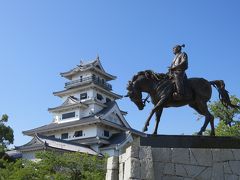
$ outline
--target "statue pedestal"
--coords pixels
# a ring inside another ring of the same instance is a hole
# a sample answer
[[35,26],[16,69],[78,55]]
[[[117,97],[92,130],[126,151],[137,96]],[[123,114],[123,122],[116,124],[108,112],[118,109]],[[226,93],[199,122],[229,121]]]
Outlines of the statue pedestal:
[[[108,164],[108,175],[112,175],[115,173],[114,179],[107,175],[106,179],[111,180],[145,179],[145,180],[178,179],[219,179],[217,180],[226,179],[240,179],[240,173],[239,169],[240,165],[240,138],[234,137],[220,137],[198,136],[186,136],[164,135],[160,135],[154,136],[150,135],[147,137],[141,137],[135,140],[126,150],[126,152],[115,158],[115,162],[111,164]],[[113,166],[117,162],[118,166]],[[118,170],[113,168],[118,167]]]
[[209,136],[201,136],[181,135],[149,135],[146,137],[141,137],[140,140],[140,146],[148,146],[160,148],[160,147],[167,148],[210,148],[231,149],[240,149],[240,137],[229,137]]

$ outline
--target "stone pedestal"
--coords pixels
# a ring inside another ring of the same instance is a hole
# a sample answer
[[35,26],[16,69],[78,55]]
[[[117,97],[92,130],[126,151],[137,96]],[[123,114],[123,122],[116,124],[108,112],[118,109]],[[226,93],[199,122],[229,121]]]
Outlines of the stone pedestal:
[[[233,138],[205,137],[201,137],[201,143],[197,143],[197,136],[186,136],[177,136],[177,143],[171,142],[167,141],[173,137],[171,136],[166,136],[164,141],[162,136],[158,138],[162,141],[157,141],[158,136],[151,137],[141,138],[139,143],[139,139],[125,150],[127,151],[118,157],[114,157],[109,158],[108,172],[106,178],[108,180],[128,180],[132,179],[150,180],[173,179],[180,180],[193,179],[206,180],[210,179],[217,180],[240,179],[240,151],[239,147],[240,143],[238,138]],[[219,144],[214,144],[211,148],[211,140],[216,140]],[[225,144],[226,139],[229,141]],[[152,137],[155,139],[151,141]],[[144,146],[146,145],[152,145],[150,146]]]
[[107,167],[106,180],[116,180],[114,179],[118,180],[119,168],[119,160],[117,159],[120,159],[116,156],[112,156],[114,157],[109,157],[107,161]]

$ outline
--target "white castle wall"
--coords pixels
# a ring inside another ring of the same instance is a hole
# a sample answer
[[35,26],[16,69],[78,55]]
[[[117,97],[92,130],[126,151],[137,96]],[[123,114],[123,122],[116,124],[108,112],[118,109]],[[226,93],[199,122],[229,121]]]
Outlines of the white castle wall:
[[31,152],[26,152],[22,153],[22,158],[25,159],[32,160],[32,161],[36,159],[35,156],[36,151],[29,151]]
[[89,72],[80,72],[76,74],[73,76],[72,75],[72,80],[76,80],[80,79],[80,76],[82,76],[82,78],[85,78],[90,76],[90,78],[92,74],[88,71]]
[[[48,136],[51,135],[55,135],[55,138],[61,139],[61,134],[66,133],[68,133],[68,139],[64,139],[67,140],[74,140],[79,139],[92,137],[96,137],[97,135],[97,126],[85,126],[81,127],[82,128],[78,127],[69,129],[60,130],[54,133],[55,134],[50,133],[52,134],[44,134]],[[78,131],[81,130],[83,131],[83,136],[78,137],[74,137],[75,130],[76,131]]]

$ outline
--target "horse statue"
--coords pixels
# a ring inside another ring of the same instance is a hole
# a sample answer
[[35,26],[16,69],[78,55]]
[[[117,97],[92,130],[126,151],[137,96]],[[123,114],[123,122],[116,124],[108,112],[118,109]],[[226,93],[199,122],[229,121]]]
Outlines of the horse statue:
[[[209,123],[210,123],[211,127],[211,136],[215,136],[214,121],[214,116],[209,112],[207,102],[211,99],[212,91],[211,84],[218,90],[219,94],[219,98],[224,106],[234,108],[239,108],[239,106],[232,104],[229,97],[228,92],[225,88],[224,81],[221,80],[209,81],[203,78],[192,78],[186,79],[184,85],[185,85],[184,89],[185,95],[179,100],[174,99],[173,93],[177,90],[171,76],[168,74],[161,73],[159,74],[154,72],[150,70],[145,71],[141,71],[134,75],[131,81],[128,82],[127,88],[128,92],[126,96],[130,98],[131,101],[133,101],[140,111],[143,109],[146,103],[149,96],[151,97],[151,100],[154,105],[154,107],[151,111],[145,123],[143,130],[143,132],[147,131],[151,118],[155,112],[155,126],[153,134],[157,134],[158,127],[163,108],[174,107],[178,107],[188,105],[202,115],[206,117],[203,125],[197,135],[202,135]],[[148,97],[142,100],[142,92],[148,93]]]

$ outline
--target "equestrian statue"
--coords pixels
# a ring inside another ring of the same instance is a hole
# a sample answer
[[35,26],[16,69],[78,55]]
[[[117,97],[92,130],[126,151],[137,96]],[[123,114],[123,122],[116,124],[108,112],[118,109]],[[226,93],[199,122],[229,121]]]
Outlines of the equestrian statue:
[[[144,132],[148,130],[149,123],[154,113],[155,113],[155,126],[153,134],[157,134],[158,127],[163,108],[174,107],[178,107],[188,105],[197,111],[201,115],[205,116],[205,120],[203,125],[197,135],[202,135],[209,123],[211,127],[211,136],[215,135],[214,123],[214,119],[213,115],[209,112],[208,108],[207,103],[210,99],[212,94],[212,90],[211,85],[217,89],[219,93],[219,98],[223,105],[229,108],[240,108],[238,105],[232,104],[229,97],[228,92],[225,88],[225,84],[223,80],[209,81],[203,78],[187,78],[185,71],[187,70],[188,66],[188,57],[186,53],[182,51],[182,47],[185,47],[185,45],[177,45],[173,48],[173,52],[175,56],[171,65],[169,69],[168,73],[155,73],[150,70],[141,71],[134,75],[131,81],[128,82],[127,88],[128,92],[126,96],[129,97],[131,101],[133,101],[140,111],[143,109],[150,95],[154,107],[151,111],[145,123],[143,130]],[[149,95],[144,99],[142,99],[142,95],[143,91]]]

